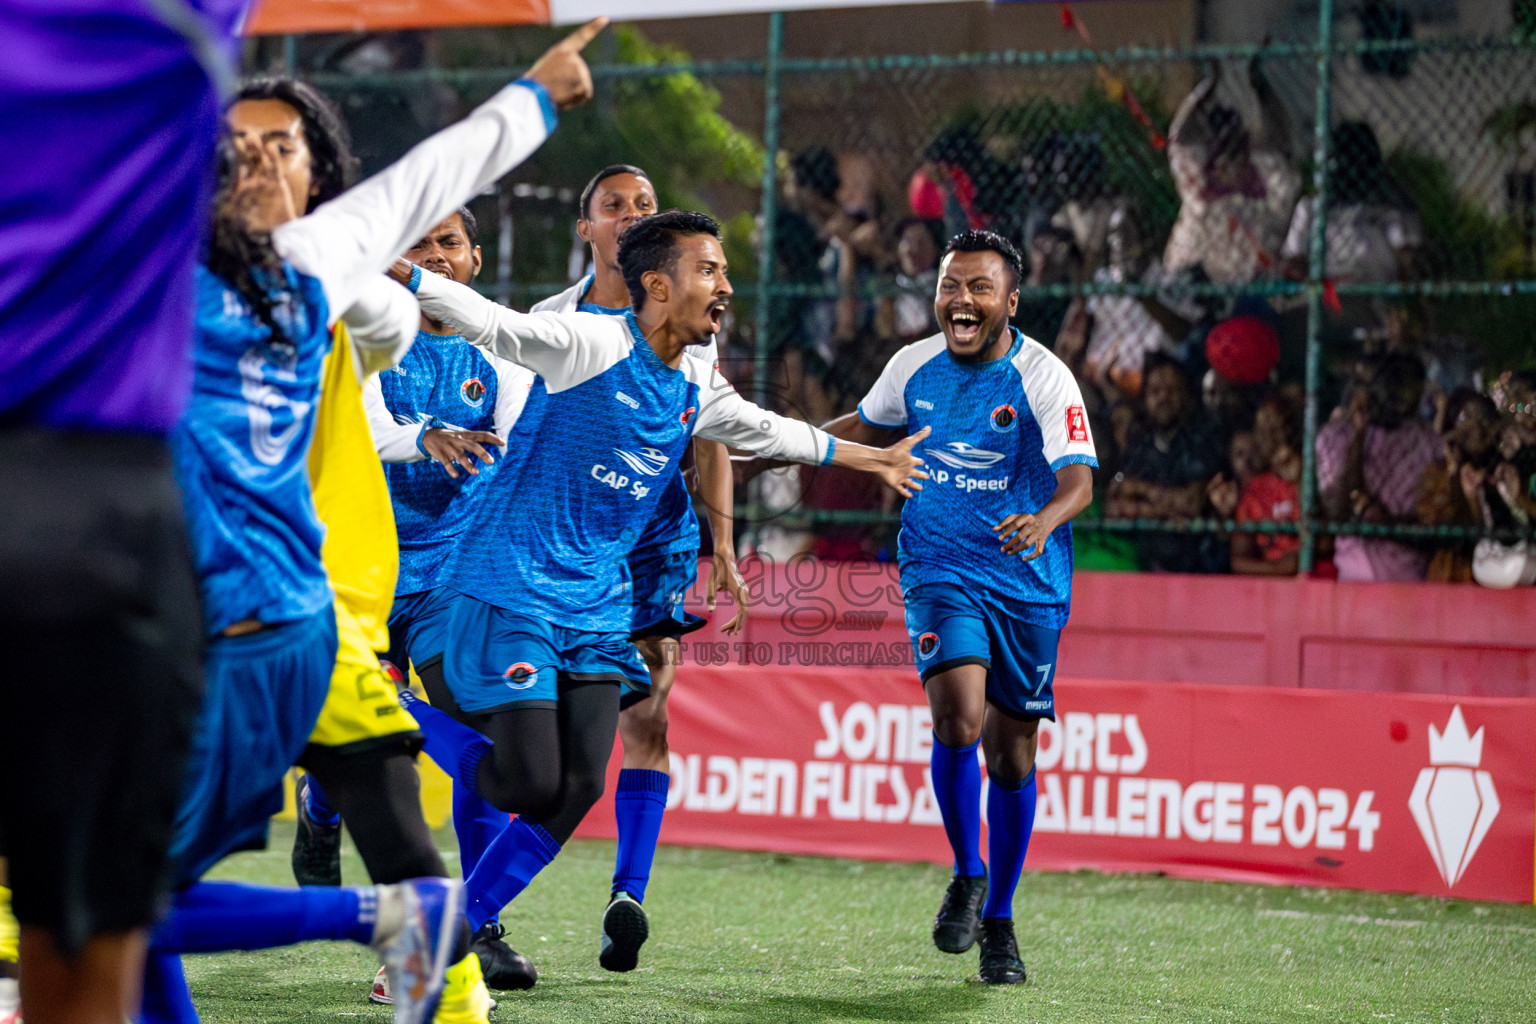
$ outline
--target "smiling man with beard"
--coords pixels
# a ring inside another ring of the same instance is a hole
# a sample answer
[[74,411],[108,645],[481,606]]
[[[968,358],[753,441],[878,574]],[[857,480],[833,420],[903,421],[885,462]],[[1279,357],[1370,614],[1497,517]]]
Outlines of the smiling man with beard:
[[[980,976],[988,984],[1023,983],[1026,975],[1012,927],[1012,903],[1033,825],[1035,806],[1034,760],[1039,719],[1056,717],[1052,687],[1059,633],[1068,616],[1072,569],[1071,520],[1089,504],[1096,457],[1078,385],[1063,362],[1008,324],[1018,304],[1022,259],[1009,241],[989,231],[966,231],[950,241],[942,260],[934,312],[943,332],[898,351],[856,411],[826,425],[832,435],[876,445],[899,430],[913,437],[933,434],[920,450],[932,469],[929,485],[903,508],[899,554],[908,628],[934,723],[932,782],[955,858],[955,874],[934,923],[934,942],[944,952],[962,953],[981,940]],[[981,777],[975,752],[982,744],[990,778],[988,866],[979,855]]]

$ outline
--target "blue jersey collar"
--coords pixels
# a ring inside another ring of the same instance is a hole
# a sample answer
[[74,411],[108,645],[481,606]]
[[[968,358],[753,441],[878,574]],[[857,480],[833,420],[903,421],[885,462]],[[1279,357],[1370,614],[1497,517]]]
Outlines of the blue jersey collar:
[[640,354],[640,358],[662,371],[678,374],[684,373],[680,367],[671,367],[662,360],[652,347],[639,327],[632,308],[626,308],[620,312],[627,324],[633,338],[635,348]]
[[585,297],[595,281],[595,272],[587,275],[580,283],[577,290],[577,310],[600,315],[621,315],[630,307],[609,307],[599,304],[586,301]]
[[416,343],[435,343],[439,344],[456,340],[461,341],[467,341],[462,334],[440,335],[420,329],[417,330]]
[[1005,355],[997,359],[978,363],[958,360],[949,352],[946,345],[946,353],[949,357],[952,365],[968,372],[987,372],[996,367],[1009,365],[1021,349],[1023,340],[1023,336],[1017,328],[1010,325],[1008,329],[1013,335],[1012,345]]

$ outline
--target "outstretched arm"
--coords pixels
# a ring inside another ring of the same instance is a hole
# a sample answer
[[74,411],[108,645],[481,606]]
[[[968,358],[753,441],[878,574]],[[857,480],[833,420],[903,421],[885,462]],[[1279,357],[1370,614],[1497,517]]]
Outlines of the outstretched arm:
[[351,306],[365,283],[386,269],[395,258],[443,218],[530,156],[555,127],[556,111],[583,102],[591,95],[591,79],[579,52],[607,23],[598,18],[555,45],[523,78],[509,85],[458,123],[420,143],[390,167],[302,218],[280,225],[273,233],[273,247],[299,270],[320,280],[334,317]]
[[355,302],[347,309],[342,318],[347,327],[353,350],[355,368],[361,382],[369,375],[393,366],[402,359],[414,341],[419,321],[419,308],[409,292],[382,277],[374,276],[364,283]]
[[1204,124],[1194,116],[1200,108],[1213,94],[1217,83],[1217,74],[1210,74],[1203,78],[1181,104],[1176,113],[1169,130],[1169,142],[1177,144],[1194,144],[1204,141]]
[[400,259],[390,271],[392,278],[412,281],[421,310],[434,320],[454,325],[469,342],[501,358],[542,376],[551,394],[597,375],[627,356],[633,343],[627,328],[619,318],[583,313],[521,313],[490,300],[469,287],[414,267]]
[[810,464],[828,464],[874,474],[903,497],[912,497],[928,474],[919,468],[923,460],[911,454],[912,447],[929,433],[926,428],[884,450],[849,441],[837,441],[826,432],[807,423],[780,416],[743,399],[716,371],[701,395],[702,405],[695,435],[771,458]]

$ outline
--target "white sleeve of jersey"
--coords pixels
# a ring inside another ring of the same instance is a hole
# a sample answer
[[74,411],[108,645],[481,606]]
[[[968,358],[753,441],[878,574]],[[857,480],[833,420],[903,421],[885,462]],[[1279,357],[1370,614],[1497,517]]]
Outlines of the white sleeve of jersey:
[[866,424],[885,429],[905,429],[908,422],[905,395],[907,383],[918,369],[944,349],[945,341],[942,334],[907,345],[897,351],[887,363],[880,376],[858,406],[858,414]]
[[684,356],[683,368],[700,387],[700,408],[695,429],[695,437],[716,441],[766,457],[810,464],[829,464],[833,456],[834,442],[830,435],[808,423],[790,419],[764,409],[744,399],[712,365],[706,369],[701,361]]
[[548,392],[559,393],[599,374],[629,355],[633,343],[623,318],[583,313],[520,313],[491,301],[466,286],[429,273],[422,276],[416,299],[430,318],[454,324],[470,343],[543,376]]
[[535,304],[530,308],[530,312],[573,312],[577,310],[581,297],[590,285],[593,278],[587,276],[568,288]]
[[498,381],[497,400],[493,415],[494,430],[505,441],[520,417],[536,377],[532,372],[517,364],[491,355],[489,359],[496,372]]
[[299,219],[279,226],[272,234],[275,250],[298,270],[320,280],[330,306],[332,321],[352,304],[366,281],[384,272],[394,260],[436,224],[531,155],[553,129],[553,114],[543,94],[531,84],[514,83],[503,89],[462,120],[422,142],[393,165]]
[[886,365],[881,374],[864,398],[859,403],[857,409],[860,419],[871,426],[894,429],[905,426],[907,418],[901,390],[895,381],[898,376],[897,363],[899,351]]
[[1042,452],[1054,473],[1071,464],[1084,464],[1097,468],[1096,452],[1079,387],[1068,367],[1051,352],[1027,337],[1013,363],[1020,375],[1025,397],[1040,429],[1043,441]]
[[399,423],[387,408],[377,375],[371,375],[363,385],[363,401],[373,443],[380,460],[385,463],[422,462],[426,457],[417,443],[426,423]]
[[407,289],[381,275],[369,277],[359,290],[356,299],[343,315],[363,376],[394,366],[406,353],[414,342],[420,320],[420,312],[414,297]]

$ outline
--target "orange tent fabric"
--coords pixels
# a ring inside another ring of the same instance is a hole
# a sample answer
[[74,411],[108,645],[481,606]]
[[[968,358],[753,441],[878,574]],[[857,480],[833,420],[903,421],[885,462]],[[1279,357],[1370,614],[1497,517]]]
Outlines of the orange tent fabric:
[[550,20],[549,0],[259,0],[245,30],[247,34],[291,34],[403,29],[463,25],[549,24]]

